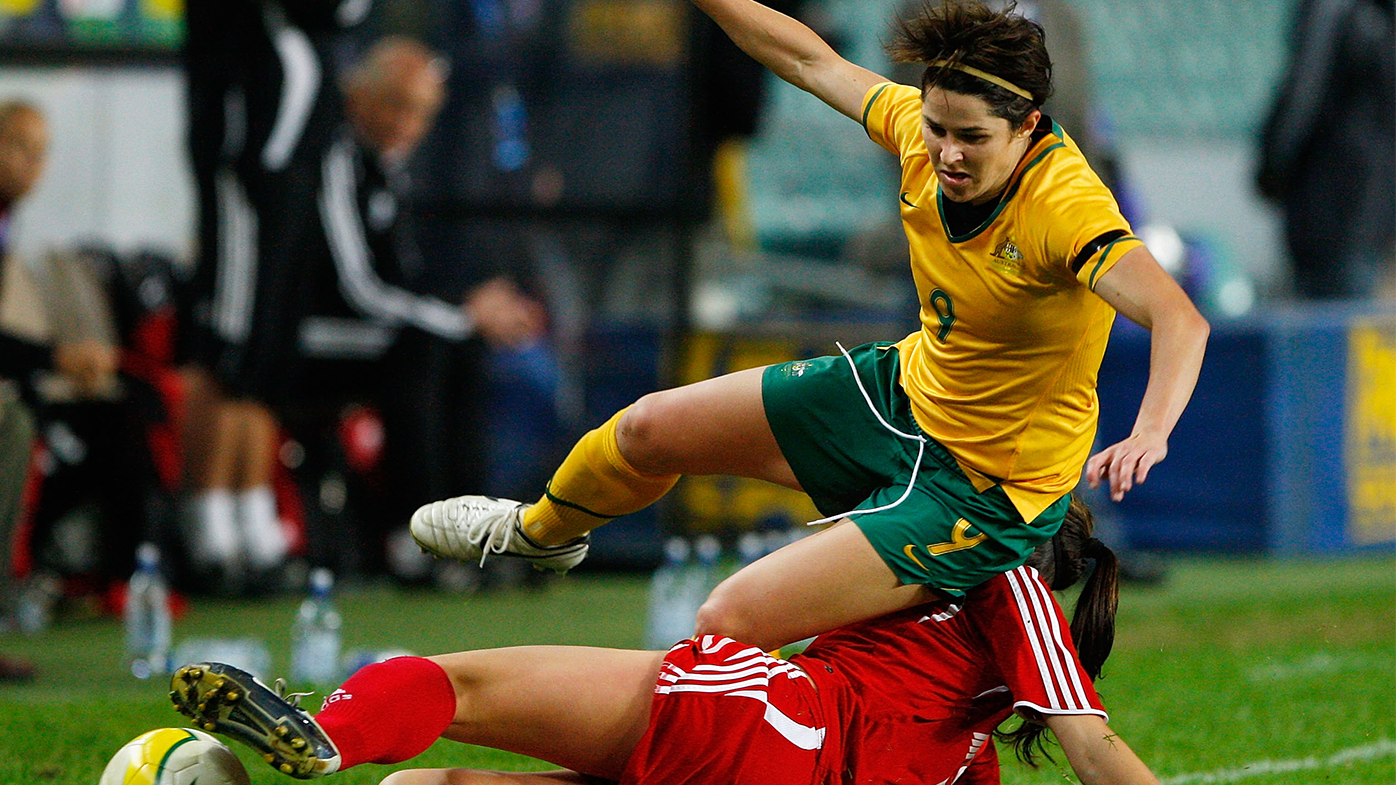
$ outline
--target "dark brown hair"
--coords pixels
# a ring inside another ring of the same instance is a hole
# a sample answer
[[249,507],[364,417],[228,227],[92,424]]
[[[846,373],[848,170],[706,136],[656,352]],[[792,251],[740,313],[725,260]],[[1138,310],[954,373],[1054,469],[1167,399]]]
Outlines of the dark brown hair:
[[[1038,570],[1046,584],[1057,592],[1075,585],[1089,572],[1086,583],[1077,599],[1070,627],[1082,668],[1092,680],[1099,678],[1114,641],[1116,612],[1118,604],[1118,560],[1111,549],[1093,536],[1094,520],[1089,508],[1073,493],[1065,519],[1058,533],[1029,557],[1026,564]],[[1038,754],[1051,758],[1044,745],[1045,725],[1038,720],[1025,719],[1011,731],[995,731],[999,740],[1011,746],[1022,761],[1035,768]]]
[[[981,98],[988,103],[994,115],[1008,120],[1016,129],[1052,95],[1051,73],[1052,67],[1041,25],[1015,12],[1016,2],[1001,11],[992,10],[979,0],[925,0],[919,10],[894,22],[894,38],[884,47],[894,62],[928,64],[921,81],[922,95],[932,87]],[[996,76],[1030,93],[1032,100],[966,72],[954,69],[956,65],[974,68]],[[943,65],[929,66],[936,61],[944,61]]]

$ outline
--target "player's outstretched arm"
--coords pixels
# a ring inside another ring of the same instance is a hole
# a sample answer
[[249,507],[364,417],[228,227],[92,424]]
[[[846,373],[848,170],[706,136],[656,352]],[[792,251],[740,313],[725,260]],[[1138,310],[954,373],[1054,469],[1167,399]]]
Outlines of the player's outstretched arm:
[[1192,395],[1201,367],[1210,327],[1180,287],[1157,263],[1147,249],[1141,246],[1130,251],[1098,280],[1095,291],[1119,312],[1151,332],[1150,372],[1146,389],[1130,438],[1109,446],[1086,462],[1085,479],[1093,488],[1106,479],[1113,499],[1118,502],[1134,485],[1144,482],[1151,467],[1167,456],[1167,440]]
[[716,22],[738,47],[786,81],[812,94],[850,118],[861,121],[862,102],[869,88],[886,79],[841,57],[811,29],[797,20],[751,0],[693,0],[694,4]]
[[1047,715],[1043,719],[1058,741],[1083,785],[1158,785],[1159,781],[1124,741],[1114,734],[1100,716],[1092,714],[1073,714],[1069,715]]

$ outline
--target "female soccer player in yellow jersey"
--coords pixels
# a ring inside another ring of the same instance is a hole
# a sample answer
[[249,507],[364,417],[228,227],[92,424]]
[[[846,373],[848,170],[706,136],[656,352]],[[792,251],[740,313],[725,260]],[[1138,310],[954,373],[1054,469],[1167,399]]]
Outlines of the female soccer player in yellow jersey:
[[[1040,26],[1008,10],[995,12],[976,0],[946,0],[905,21],[888,51],[898,60],[927,63],[920,89],[895,84],[842,58],[805,25],[751,0],[694,0],[741,48],[774,72],[862,125],[873,141],[899,157],[902,173],[897,193],[921,306],[921,328],[895,344],[871,344],[833,356],[749,370],[646,396],[581,439],[533,506],[478,496],[427,504],[412,517],[413,535],[438,555],[471,560],[506,552],[562,572],[585,556],[588,530],[658,500],[683,473],[745,475],[805,490],[836,525],[755,562],[717,587],[699,613],[698,633],[720,633],[767,648],[965,590],[1018,565],[1058,529],[1083,467],[1090,485],[1105,481],[1118,501],[1166,455],[1168,437],[1194,389],[1210,327],[1137,238],[1069,135],[1039,110],[1051,92],[1050,63]],[[1097,424],[1096,376],[1116,310],[1152,331],[1150,378],[1130,437],[1087,459]]]

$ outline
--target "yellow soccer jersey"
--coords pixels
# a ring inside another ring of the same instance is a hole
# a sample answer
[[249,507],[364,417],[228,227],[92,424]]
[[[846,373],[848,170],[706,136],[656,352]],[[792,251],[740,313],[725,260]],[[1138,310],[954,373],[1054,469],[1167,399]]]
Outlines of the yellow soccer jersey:
[[1076,485],[1093,442],[1097,420],[1096,379],[1115,311],[1090,290],[1120,257],[1142,243],[1133,236],[1111,193],[1094,173],[1072,140],[1054,123],[1038,135],[1012,176],[1000,204],[983,224],[963,236],[951,236],[942,210],[939,184],[922,133],[921,96],[917,88],[885,83],[874,86],[865,97],[863,123],[871,139],[900,157],[902,172],[899,200],[921,307],[921,329],[900,341],[902,383],[921,427],[950,451],[980,491],[1000,483],[1020,513],[1029,521]]

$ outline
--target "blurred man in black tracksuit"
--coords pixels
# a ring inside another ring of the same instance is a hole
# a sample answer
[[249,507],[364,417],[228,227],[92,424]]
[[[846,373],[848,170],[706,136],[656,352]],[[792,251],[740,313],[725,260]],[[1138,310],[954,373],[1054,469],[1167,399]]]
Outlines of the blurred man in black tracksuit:
[[[337,426],[343,406],[352,399],[378,402],[386,424],[384,520],[405,520],[417,504],[455,492],[475,450],[469,405],[444,405],[446,390],[437,372],[443,355],[472,351],[475,331],[508,342],[517,330],[531,331],[538,316],[512,287],[499,280],[477,287],[460,303],[448,303],[412,291],[415,251],[400,203],[402,163],[431,124],[443,98],[444,64],[421,46],[401,39],[386,39],[340,76],[335,64],[347,29],[364,17],[368,2],[220,2],[193,0],[189,5],[190,148],[201,198],[201,254],[187,316],[191,359],[206,372],[193,387],[266,405],[306,449],[297,477],[305,492],[310,561],[350,571],[375,566],[376,531],[365,544],[334,530],[343,524]],[[228,504],[229,494],[196,494],[192,554],[197,562],[231,571],[275,568],[287,547],[273,516],[246,514],[271,504]],[[212,484],[194,465],[194,484],[205,489]],[[249,446],[257,457],[271,454],[264,444]]]
[[[407,289],[424,267],[410,228],[406,161],[430,127],[444,98],[445,63],[415,40],[392,37],[379,41],[345,73],[342,83],[346,117],[323,156],[316,215],[322,230],[309,251],[311,307],[302,314],[297,338],[305,403],[355,399],[376,403],[384,418],[385,441],[381,522],[363,533],[371,550],[391,526],[403,527],[417,505],[479,484],[481,475],[480,341],[465,340],[477,332],[504,345],[530,340],[542,330],[542,310],[505,278],[494,278],[470,289],[458,305]],[[345,559],[347,554],[319,553],[312,537],[312,560]]]
[[182,354],[189,364],[185,459],[188,551],[194,567],[216,587],[236,590],[245,569],[255,573],[278,569],[289,545],[280,525],[270,481],[278,428],[267,406],[280,407],[297,395],[290,373],[307,272],[303,251],[317,232],[314,214],[320,163],[342,115],[332,52],[343,32],[361,22],[371,3],[361,0],[189,0],[186,9],[186,60],[189,152],[199,200],[199,250],[181,313]]
[[1306,299],[1363,298],[1385,290],[1396,297],[1396,124],[1396,37],[1391,0],[1303,0],[1297,8],[1291,61],[1270,116],[1262,131],[1258,180],[1261,193],[1282,205],[1296,295]]

